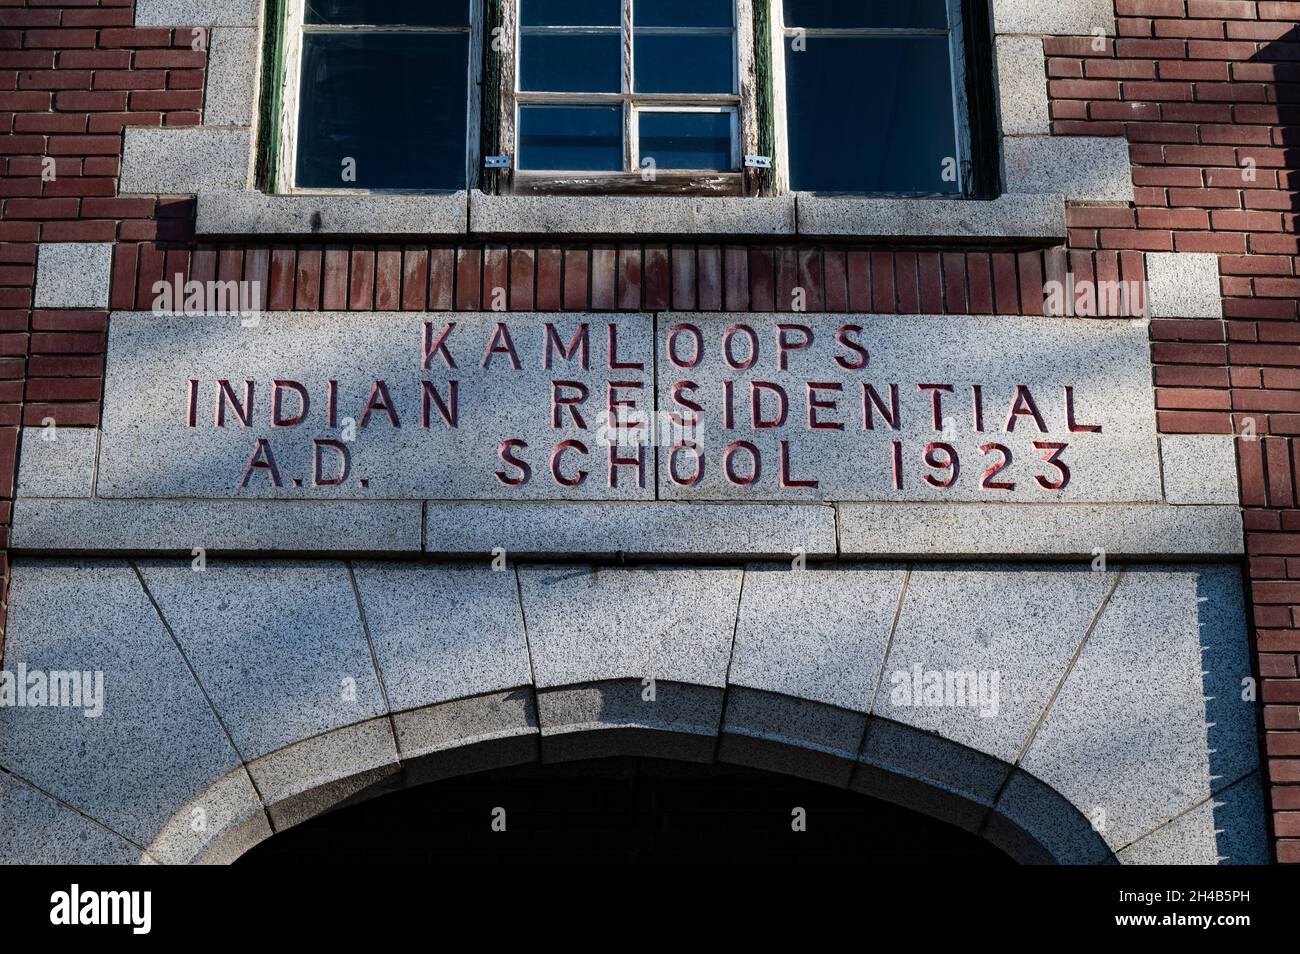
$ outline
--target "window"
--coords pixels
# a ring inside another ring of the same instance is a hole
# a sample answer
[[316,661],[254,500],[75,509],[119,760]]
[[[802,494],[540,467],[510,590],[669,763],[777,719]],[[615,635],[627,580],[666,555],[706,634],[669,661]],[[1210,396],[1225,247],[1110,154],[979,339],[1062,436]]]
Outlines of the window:
[[992,195],[998,179],[988,0],[267,0],[284,12],[267,56],[268,69],[282,70],[283,84],[267,84],[262,116],[273,116],[260,153],[262,186],[281,191],[456,191],[468,188],[519,194],[664,192],[735,195],[800,192],[932,196]]
[[286,84],[279,183],[284,190],[451,191],[465,189],[475,164],[471,131],[477,131],[477,77],[470,78],[474,34],[471,0],[293,0],[285,7],[285,72],[299,81]]
[[970,172],[960,1],[956,0],[783,0],[784,105],[789,181],[794,191],[845,192],[892,194],[961,194]]
[[738,4],[735,0],[516,0],[514,74],[503,107],[506,142],[514,142],[515,190],[550,187],[618,191],[652,188],[661,181],[729,183],[739,190],[741,163],[741,113],[748,108],[741,100]]

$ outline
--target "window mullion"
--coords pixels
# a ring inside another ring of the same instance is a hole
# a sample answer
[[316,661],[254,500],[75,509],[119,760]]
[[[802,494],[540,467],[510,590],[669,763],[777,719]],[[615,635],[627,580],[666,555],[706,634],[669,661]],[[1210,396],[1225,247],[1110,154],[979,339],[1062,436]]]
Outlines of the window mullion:
[[632,172],[638,169],[639,159],[637,152],[636,112],[633,100],[635,78],[634,45],[633,41],[634,21],[633,0],[622,0],[622,42],[623,62],[622,91],[624,96],[623,113],[623,136],[624,172]]

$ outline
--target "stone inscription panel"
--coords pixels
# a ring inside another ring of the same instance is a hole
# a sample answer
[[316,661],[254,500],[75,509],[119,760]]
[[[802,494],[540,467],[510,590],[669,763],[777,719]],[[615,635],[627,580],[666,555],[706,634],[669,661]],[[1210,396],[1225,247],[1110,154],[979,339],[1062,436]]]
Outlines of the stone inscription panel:
[[700,421],[700,438],[660,448],[660,496],[681,499],[807,499],[881,501],[1135,502],[1160,500],[1160,476],[1147,330],[1130,322],[978,317],[711,314],[661,318],[658,340],[659,406],[687,424]]
[[466,314],[263,314],[251,328],[236,316],[163,316],[131,312],[111,316],[98,493],[110,497],[227,497],[575,500],[654,498],[654,448],[610,439],[597,446],[611,406],[624,415],[653,412],[653,323],[649,315]]
[[109,497],[497,500],[773,500],[1097,502],[1151,502],[1161,497],[1147,330],[1130,322],[1059,319],[783,314],[618,315],[489,313],[261,315],[254,325],[236,316],[176,316],[118,312],[111,318],[97,493]]

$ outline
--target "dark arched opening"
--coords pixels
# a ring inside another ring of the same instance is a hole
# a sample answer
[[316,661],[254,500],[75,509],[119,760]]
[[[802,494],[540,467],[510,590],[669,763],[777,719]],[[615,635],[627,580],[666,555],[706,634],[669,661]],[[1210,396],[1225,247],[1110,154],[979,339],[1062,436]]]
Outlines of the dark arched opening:
[[[240,864],[497,863],[504,861],[599,862],[618,864],[878,861],[893,864],[965,864],[974,866],[1012,864],[1010,858],[984,839],[936,819],[866,795],[793,777],[727,764],[706,765],[647,758],[611,758],[498,769],[399,790],[328,812],[262,842],[238,860]],[[505,810],[505,833],[493,830],[494,809]],[[805,811],[806,831],[793,830],[796,808]]]

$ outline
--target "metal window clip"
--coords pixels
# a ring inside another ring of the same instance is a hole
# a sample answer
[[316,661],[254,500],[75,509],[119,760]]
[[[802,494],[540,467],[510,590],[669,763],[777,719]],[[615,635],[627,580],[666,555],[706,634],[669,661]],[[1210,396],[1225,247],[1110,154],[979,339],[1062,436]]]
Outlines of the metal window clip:
[[500,169],[509,170],[512,165],[512,157],[509,155],[500,155],[496,156],[487,156],[484,160],[484,166],[488,169]]
[[749,168],[764,169],[772,169],[772,158],[767,156],[747,155],[744,158],[744,165]]

